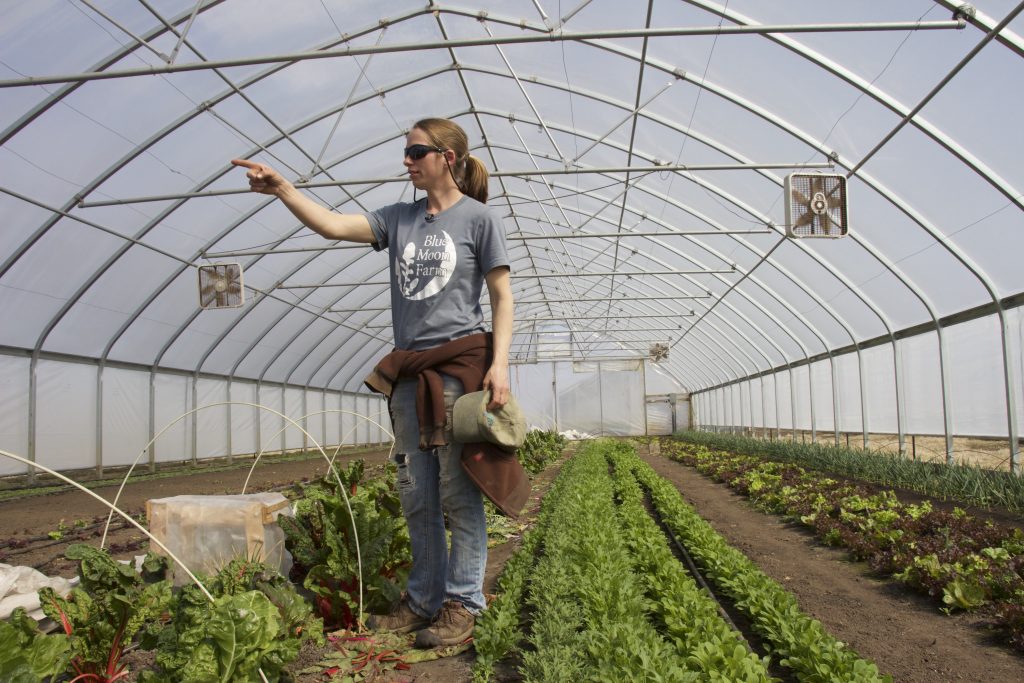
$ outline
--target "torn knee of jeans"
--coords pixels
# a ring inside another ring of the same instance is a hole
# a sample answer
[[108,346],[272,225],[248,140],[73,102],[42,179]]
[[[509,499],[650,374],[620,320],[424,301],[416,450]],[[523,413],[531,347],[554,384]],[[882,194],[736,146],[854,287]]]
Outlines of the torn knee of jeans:
[[397,480],[398,488],[403,491],[412,490],[414,483],[407,462],[407,454],[403,453],[397,453],[392,457],[397,467]]

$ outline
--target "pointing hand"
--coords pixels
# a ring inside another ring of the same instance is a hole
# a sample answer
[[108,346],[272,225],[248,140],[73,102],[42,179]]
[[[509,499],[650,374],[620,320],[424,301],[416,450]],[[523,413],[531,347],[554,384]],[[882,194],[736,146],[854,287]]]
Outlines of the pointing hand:
[[271,195],[277,195],[287,185],[287,181],[274,169],[266,165],[243,159],[232,159],[231,164],[248,169],[246,175],[249,181],[250,189],[255,192]]

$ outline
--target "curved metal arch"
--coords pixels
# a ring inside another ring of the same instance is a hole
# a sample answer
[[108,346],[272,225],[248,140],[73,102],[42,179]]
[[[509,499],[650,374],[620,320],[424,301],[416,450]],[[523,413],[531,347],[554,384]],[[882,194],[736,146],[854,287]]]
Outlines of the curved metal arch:
[[[963,0],[933,0],[938,4],[955,14],[963,16],[968,23],[985,32],[991,32],[999,22],[976,8],[963,2]],[[1014,32],[1006,28],[994,39],[1013,51],[1020,57],[1024,57],[1024,39]],[[968,8],[972,11],[963,11]]]
[[[211,239],[196,255],[192,260],[202,255],[211,246],[216,243],[240,225],[274,201],[270,199],[262,204],[255,206]],[[159,290],[139,306],[134,314],[112,339],[104,353],[104,357],[108,354],[117,340],[130,326],[153,300],[159,292]],[[147,232],[164,220],[188,199],[179,199],[153,219],[143,230]],[[226,328],[210,348],[201,357],[201,362],[205,362],[216,346],[244,318],[247,313],[243,313],[230,325]],[[337,113],[341,108],[329,110],[321,116],[312,118],[300,123],[289,132],[293,134],[322,119]],[[394,138],[390,136],[363,146],[348,155],[347,159],[370,150],[393,139]],[[221,172],[212,175],[204,181],[196,185],[197,188],[207,187],[233,169],[227,165]],[[194,315],[182,325],[173,336],[172,342],[185,331],[194,319]],[[184,267],[170,275],[164,282],[164,288],[179,277]],[[278,243],[284,242],[296,233],[302,230],[303,226],[299,225],[290,233],[281,238]],[[276,137],[268,144],[276,144],[287,137],[287,133],[283,133]],[[415,81],[415,79],[406,79],[397,87],[401,87]],[[371,186],[357,193],[356,197],[375,188]],[[359,102],[374,99],[376,95],[363,97]],[[445,68],[440,70],[435,69],[432,73],[436,74],[443,73],[449,69]],[[169,343],[158,355],[162,356],[170,347]],[[345,326],[345,322],[331,321],[333,323]],[[310,262],[307,261],[297,266],[296,270]],[[260,259],[256,258],[251,262],[254,263]],[[83,291],[78,296],[84,295]],[[197,368],[202,369],[200,364]]]
[[[926,307],[933,319],[937,323],[937,317],[924,295],[911,280],[904,276],[901,271],[870,244],[860,239],[854,240],[863,247],[873,256],[877,259],[905,285]],[[896,361],[896,385],[898,398],[902,396],[902,382],[898,359],[898,353],[896,347],[896,340],[892,336],[893,332],[888,320],[881,312],[863,298],[858,290],[846,281],[845,276],[841,278],[853,293],[875,313],[886,328],[891,338],[894,357]],[[905,206],[905,203],[898,199],[889,191],[865,174],[860,174],[861,179],[866,182],[890,202],[899,207]],[[824,153],[827,151],[817,142],[813,142],[806,134],[801,133],[802,138],[806,143],[811,144]],[[800,244],[800,248],[819,264],[824,265],[821,260],[804,246]],[[897,421],[900,425],[899,430],[901,446],[903,442],[902,417],[902,411],[898,411]],[[713,147],[725,153],[724,149],[716,143]],[[643,114],[653,120],[659,119],[648,114]],[[734,153],[728,153],[734,158],[740,158]],[[766,177],[772,177],[765,173]],[[862,392],[862,404],[863,402],[863,390]],[[708,144],[706,140],[701,140]],[[831,272],[836,275],[835,271]]]
[[[938,129],[916,114],[909,121],[971,168],[1006,196],[1011,202],[1024,209],[1021,201],[1024,196]],[[911,111],[869,84],[863,85],[863,80],[822,57],[793,40],[781,35],[766,35],[767,39],[777,41],[830,71],[879,101],[894,111],[904,116]],[[1013,377],[1010,368],[1008,329],[1005,316],[1000,308],[999,312],[1002,329],[1004,376],[1012,460],[1016,469],[1019,463],[1016,441],[1016,411],[1014,407],[1015,388],[1012,384]],[[994,302],[998,305],[998,300],[989,284],[987,276],[953,245],[939,232],[919,222],[920,226],[936,241],[958,260],[989,290]],[[949,400],[947,383],[943,380],[944,394],[944,421],[946,425],[947,459],[952,459],[951,418],[948,408]],[[668,71],[649,58],[645,64]],[[611,51],[621,54],[628,52],[608,45]],[[940,331],[940,359],[945,355]],[[713,11],[696,0],[686,0],[692,4],[698,4],[709,11]],[[751,112],[763,117],[761,109],[747,109]],[[740,23],[736,18],[723,11],[723,16]],[[910,282],[906,277],[899,277],[908,288]],[[931,312],[937,331],[939,326],[932,310]],[[922,300],[921,294],[913,286],[912,290]],[[821,145],[814,143],[812,147],[821,150]],[[858,176],[863,180],[867,175],[858,172]],[[769,122],[779,125],[774,116]],[[738,99],[730,98],[735,104],[740,104]],[[702,78],[702,87],[709,87]],[[806,136],[797,136],[807,142]],[[894,201],[890,196],[884,195],[890,201]],[[785,130],[789,126],[778,126]],[[897,206],[905,205],[901,201]]]
[[[206,109],[201,106],[187,113],[146,140],[98,176],[62,210],[67,213],[81,198],[86,196],[135,158],[178,128],[202,113]],[[36,348],[41,349],[47,336],[78,301],[107,270],[133,246],[133,242],[128,242],[113,252],[104,264],[95,271],[64,304],[44,328],[37,341]],[[163,286],[144,302],[110,340],[101,358],[105,359],[119,338],[154,300],[161,290],[179,277],[188,266],[182,266],[165,279]],[[56,214],[41,225],[31,237],[22,244],[9,261],[12,263],[63,217]],[[167,207],[145,225],[133,236],[135,240],[140,239],[182,205],[187,199],[179,199]],[[159,365],[159,359],[195,318],[197,312],[185,322],[158,355],[154,363]],[[232,169],[229,165],[220,173],[215,173],[195,186],[199,189],[207,187]],[[211,240],[207,247],[218,242],[241,222],[234,224]],[[315,119],[293,129],[293,134],[320,119]],[[246,81],[244,88],[260,79],[260,74]],[[287,133],[283,133],[274,142],[287,138]],[[225,99],[233,91],[222,94]],[[204,252],[200,251],[190,262]],[[332,115],[336,112],[330,112],[324,116]],[[363,99],[372,99],[375,95]]]
[[[263,333],[255,337],[249,347],[240,356],[232,368],[232,373],[236,372],[238,367],[258,344],[290,315],[294,311],[284,311],[277,319],[269,323],[265,328]],[[297,328],[295,334],[289,339],[280,345],[279,349],[268,359],[263,368],[257,375],[259,381],[265,381],[266,375],[280,357],[301,334],[305,330]],[[339,294],[332,304],[328,304],[326,311],[332,305],[352,292],[358,289],[358,287],[344,288],[346,291]],[[335,274],[336,275],[343,271],[346,267],[355,261],[362,259],[363,255],[356,255],[354,259],[339,267]],[[369,335],[367,325],[368,321],[364,321],[359,324],[359,330]],[[371,273],[370,278],[388,270],[386,262],[383,267]],[[328,334],[337,330],[339,325],[329,330]],[[303,296],[312,296],[312,289]],[[377,338],[376,333],[370,336]],[[379,291],[373,297],[379,296]],[[281,381],[287,383],[287,378]]]
[[[747,341],[753,349],[763,357],[767,367],[771,367],[771,362],[767,355],[760,347],[749,340],[747,334],[740,331],[731,321],[726,318],[721,318],[721,320],[736,332],[739,336]],[[683,257],[683,255],[678,249],[669,245],[668,243],[659,241],[655,238],[643,238],[647,241],[650,241],[662,250],[669,251]],[[755,368],[759,366],[746,352],[741,346],[736,345],[737,349],[742,353],[748,357]],[[605,223],[614,224],[614,222],[596,215],[583,214]],[[628,286],[635,289],[640,290],[640,284],[629,281]],[[674,286],[674,284],[670,283],[662,276],[657,276],[659,281],[663,281],[666,285]],[[645,255],[650,259],[656,262],[660,262],[667,266],[668,264],[650,255]],[[669,227],[666,222],[656,219],[649,219],[658,224]],[[784,360],[786,356],[779,347],[776,346],[776,350],[779,354]],[[723,335],[723,337],[728,339],[734,343],[732,336]],[[632,213],[638,213],[634,208],[625,209]],[[767,338],[766,334],[758,329],[759,333]],[[640,295],[647,292],[639,291]],[[569,209],[576,212],[576,209]]]
[[[398,87],[400,87],[399,85]],[[298,130],[297,128],[296,130]]]
[[[745,322],[753,327],[762,336],[774,346],[779,355],[779,357],[785,359],[787,355],[778,346],[774,344],[770,337],[761,330],[760,327],[754,324],[744,315],[732,308],[732,306],[727,304],[727,307],[731,309],[733,313],[741,318]],[[742,338],[746,339],[753,349],[763,356],[768,364],[768,367],[771,367],[768,357],[760,347],[749,340],[748,335],[742,332],[728,319],[723,317],[721,320],[730,327]],[[669,245],[668,243],[659,241],[653,238],[644,238],[656,245],[662,250],[672,252],[681,257],[693,260],[692,257],[682,253],[675,247]],[[755,302],[750,301],[770,319],[775,320],[775,317],[766,311]],[[664,276],[657,276],[658,280],[663,282],[669,286],[675,286],[674,283],[668,282]],[[649,217],[650,220],[669,228],[668,224],[663,221]],[[655,262],[660,262],[665,265],[669,265],[653,256],[648,254],[647,257],[648,258]],[[612,221],[598,216],[594,216],[595,219],[607,223],[614,224]],[[795,336],[776,320],[776,324],[777,324],[792,337]],[[789,311],[795,316],[800,315],[794,310]],[[737,345],[737,347],[745,355],[747,355],[743,349]],[[757,367],[757,363],[751,359],[751,361],[755,367]],[[685,278],[691,281],[692,284],[697,285],[697,283],[692,281],[690,278]],[[679,204],[673,200],[669,200],[674,204]],[[636,212],[632,209],[628,209],[632,213]],[[700,248],[707,250],[702,244]],[[732,337],[725,336],[732,341]],[[644,189],[645,193],[647,191],[645,187]],[[553,184],[558,185],[558,182]],[[822,341],[819,336],[819,341]]]
[[[229,84],[229,88],[215,97],[211,98],[151,136],[98,175],[79,192],[75,194],[62,210],[69,211],[77,204],[130,162],[168,135],[212,107],[234,94],[242,95],[244,89],[288,66],[291,63],[282,63],[270,67],[244,80],[240,86],[235,84],[218,72],[222,79]],[[0,136],[1,145],[22,128],[76,89],[80,84],[70,84],[45,100],[23,124],[20,120]],[[31,236],[0,265],[0,278],[53,224],[45,221]],[[115,52],[113,58],[104,62],[108,66],[134,51],[133,48]],[[280,130],[276,123],[264,115],[258,107],[253,108],[276,129]],[[316,49],[324,49],[342,43],[344,39],[323,44]],[[381,27],[377,26],[362,32],[369,33]],[[438,71],[451,70],[450,66]],[[354,38],[364,33],[350,35]],[[301,152],[303,146],[295,145]],[[154,37],[162,35],[162,29]],[[424,10],[419,10],[416,14],[422,14]],[[199,184],[200,189],[208,185]]]
[[[24,128],[64,98],[83,85],[83,82],[72,82],[58,88],[48,97],[41,101],[0,133],[0,146],[4,145]],[[104,71],[129,55],[133,53],[142,46],[138,43],[133,43],[122,47],[90,68],[91,71]],[[141,35],[144,41],[148,42],[160,37],[171,30],[166,26],[159,26]],[[192,11],[188,10],[167,21],[173,26],[187,21]],[[201,11],[214,7],[226,0],[211,0]]]
[[[690,135],[704,144],[727,156],[741,162],[749,162],[746,157],[718,142],[694,132],[683,131],[679,126],[661,117],[647,113],[641,113],[645,118],[680,132]],[[815,262],[831,271],[839,279],[876,315],[887,330],[891,332],[892,327],[884,314],[872,304],[864,299],[854,286],[840,274],[834,272],[832,268],[804,245],[798,243],[799,248]],[[539,79],[535,82],[552,87],[563,89],[570,93],[600,99],[599,95],[576,89],[562,88],[557,84]],[[586,137],[577,130],[572,128],[549,123],[550,127],[565,133]],[[886,191],[882,190],[876,184],[875,189],[892,204],[900,201]],[[758,170],[761,175],[777,185],[781,185],[779,179],[768,171]],[[865,247],[872,256],[878,258],[881,254],[872,248],[868,248],[861,240],[854,239],[860,244]],[[608,104],[625,108],[626,105],[607,100],[601,100]],[[489,114],[499,117],[504,115],[500,112],[488,111]],[[903,283],[908,281],[898,273],[893,272]],[[730,197],[719,194],[725,201],[734,202]],[[696,180],[695,176],[683,175],[690,180]],[[818,144],[818,149],[824,153],[824,149]],[[809,139],[805,137],[803,141],[809,143]],[[621,151],[622,148],[611,145]],[[712,186],[705,186],[707,190]]]
[[[1011,456],[1011,470],[1016,472],[1020,466],[1014,379],[1011,369],[1009,327],[993,284],[985,271],[974,264],[972,260],[938,231],[918,220],[921,227],[969,270],[988,292],[995,306],[1000,320],[1006,406]],[[1019,208],[1024,209],[1024,195],[934,126],[916,114],[907,121],[914,125],[981,176]],[[944,370],[947,351],[942,329],[931,310],[939,339],[940,355],[940,370],[942,374],[943,404],[947,454],[947,462],[952,462],[951,414],[949,408],[950,398]],[[810,57],[814,52],[785,36],[766,35],[765,37],[809,58],[846,81],[856,85],[850,72],[821,57]],[[905,118],[912,110],[903,107],[869,83],[860,89]],[[708,7],[702,0],[685,0],[737,23],[752,23],[737,13],[722,9]],[[994,30],[997,24],[992,24],[987,30]]]
[[[828,355],[832,375],[835,379],[835,362],[831,350],[815,327],[801,315],[794,311],[795,315],[812,333],[818,340]],[[811,294],[812,298],[845,330],[852,342],[856,340],[843,321],[833,314],[829,308],[808,288],[801,287]],[[809,383],[812,439],[816,437],[815,403],[813,382],[809,379]],[[833,414],[836,433],[836,439],[838,439],[838,384],[834,382],[832,394]],[[799,286],[799,282],[788,270],[781,267],[777,264],[773,264],[783,275]],[[757,215],[755,211],[745,206],[740,202],[729,197],[722,196],[727,200],[748,211],[753,215]],[[755,278],[751,278],[763,289],[770,294],[772,290]],[[735,238],[756,254],[755,249],[740,238]],[[714,251],[701,244],[701,248],[718,257]],[[795,339],[804,351],[805,357],[809,357],[806,349],[798,339]],[[639,191],[650,192],[645,188],[639,187]],[[774,316],[768,316],[779,324]],[[763,307],[757,306],[767,315]],[[649,240],[654,243],[659,243],[654,239]],[[758,349],[759,353],[763,353]]]

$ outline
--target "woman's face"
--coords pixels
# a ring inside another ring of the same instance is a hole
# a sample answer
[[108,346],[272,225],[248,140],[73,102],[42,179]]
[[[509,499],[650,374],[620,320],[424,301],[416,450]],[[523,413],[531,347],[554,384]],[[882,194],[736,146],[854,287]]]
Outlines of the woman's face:
[[416,145],[424,145],[431,148],[431,151],[417,161],[406,155],[403,162],[410,177],[412,183],[417,189],[429,190],[450,179],[449,171],[445,159],[445,154],[454,156],[453,152],[447,151],[443,154],[434,150],[435,146],[427,136],[425,132],[417,128],[412,128],[406,137],[406,148]]

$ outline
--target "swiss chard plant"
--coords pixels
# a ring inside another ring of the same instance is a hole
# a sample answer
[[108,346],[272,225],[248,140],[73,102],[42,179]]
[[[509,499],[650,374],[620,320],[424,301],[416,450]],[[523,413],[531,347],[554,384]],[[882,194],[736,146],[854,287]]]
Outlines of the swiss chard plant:
[[69,668],[70,652],[70,644],[67,636],[62,633],[47,635],[40,631],[34,619],[28,616],[24,608],[16,608],[7,621],[0,620],[0,681],[7,683],[34,683],[63,673]]
[[106,552],[84,544],[77,544],[69,547],[64,556],[79,562],[78,574],[82,582],[65,599],[49,587],[39,591],[41,606],[45,614],[56,622],[69,640],[71,656],[70,664],[75,673],[73,680],[88,683],[111,683],[129,675],[123,660],[125,649],[141,629],[164,618],[171,599],[171,584],[164,579],[167,559],[151,554],[146,556],[141,574],[132,566],[115,561]]
[[[305,487],[302,498],[296,504],[295,518],[281,516],[278,521],[286,536],[286,545],[294,560],[292,577],[315,595],[318,612],[328,627],[356,629],[360,620],[359,607],[360,590],[356,540],[353,531],[353,518],[357,532],[363,583],[363,611],[386,611],[398,599],[412,563],[408,532],[402,514],[393,471],[384,477],[365,479],[363,461],[357,460],[347,468]],[[348,506],[339,487],[339,480],[348,497]]]
[[171,603],[173,617],[158,631],[147,634],[142,646],[156,650],[157,670],[142,672],[139,683],[258,681],[260,672],[270,680],[276,680],[286,665],[297,657],[302,642],[307,639],[323,643],[322,621],[312,616],[310,607],[295,591],[285,578],[258,562],[242,558],[232,561],[216,575],[207,579],[204,584],[214,598],[213,602],[195,585],[184,586]]

